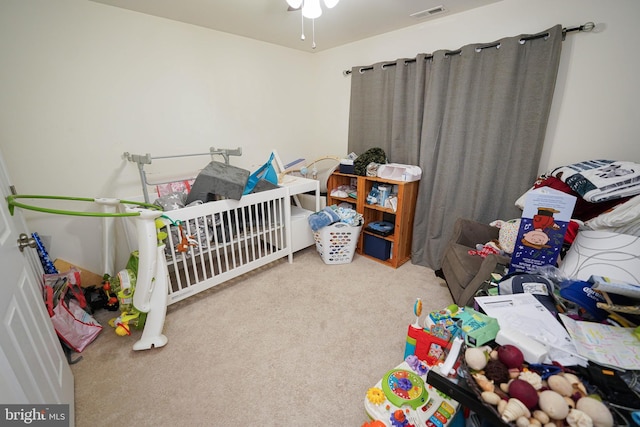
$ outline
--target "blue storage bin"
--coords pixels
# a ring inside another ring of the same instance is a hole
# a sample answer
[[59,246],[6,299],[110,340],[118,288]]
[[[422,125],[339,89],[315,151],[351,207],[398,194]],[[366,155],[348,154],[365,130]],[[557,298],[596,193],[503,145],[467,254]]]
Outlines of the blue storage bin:
[[391,248],[392,242],[376,236],[369,234],[364,234],[364,253],[368,255],[384,261],[388,260],[391,256]]

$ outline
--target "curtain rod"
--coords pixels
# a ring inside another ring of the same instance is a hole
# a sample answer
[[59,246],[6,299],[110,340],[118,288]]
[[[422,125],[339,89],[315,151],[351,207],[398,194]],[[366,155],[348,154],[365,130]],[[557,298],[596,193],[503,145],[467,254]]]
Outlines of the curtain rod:
[[[564,41],[567,33],[576,32],[590,32],[595,28],[595,24],[592,22],[588,22],[582,25],[576,27],[566,28],[562,28],[562,40]],[[521,38],[521,41],[527,41],[547,37],[549,33],[544,33]],[[492,43],[476,48],[481,50],[486,48],[495,47],[500,43]],[[444,56],[450,56],[459,54],[462,50],[458,49],[458,50],[446,52]],[[360,68],[360,72],[365,71],[372,70],[374,66],[369,66]],[[383,65],[382,68],[389,66],[395,66],[397,62],[390,62]],[[342,75],[347,76],[353,72],[350,70],[344,70]],[[416,58],[405,60],[405,64],[415,62]],[[433,55],[426,55],[424,59],[429,59],[433,57]]]

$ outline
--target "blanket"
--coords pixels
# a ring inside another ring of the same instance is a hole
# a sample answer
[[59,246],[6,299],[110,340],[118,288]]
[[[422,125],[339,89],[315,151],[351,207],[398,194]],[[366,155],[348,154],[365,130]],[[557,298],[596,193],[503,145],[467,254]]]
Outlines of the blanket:
[[640,194],[640,164],[627,161],[597,160],[591,160],[560,167],[553,170],[550,175],[563,181],[584,199],[590,202],[601,202]]

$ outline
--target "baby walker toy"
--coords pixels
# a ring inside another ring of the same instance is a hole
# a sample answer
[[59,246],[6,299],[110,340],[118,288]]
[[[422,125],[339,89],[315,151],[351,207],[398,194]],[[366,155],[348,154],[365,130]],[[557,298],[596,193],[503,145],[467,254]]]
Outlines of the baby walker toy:
[[[146,314],[144,329],[141,337],[133,346],[133,350],[141,350],[164,346],[167,342],[167,338],[162,332],[166,315],[168,296],[168,272],[164,253],[165,245],[159,238],[156,221],[163,214],[157,206],[147,203],[114,199],[100,198],[82,198],[58,196],[28,195],[10,195],[7,199],[10,214],[13,214],[15,207],[51,214],[94,217],[103,217],[103,232],[106,242],[113,228],[112,219],[120,217],[135,217],[137,240],[139,244],[139,262],[137,270],[136,290],[133,296],[133,306],[140,312]],[[17,199],[41,199],[92,202],[98,203],[102,208],[102,212],[85,212],[53,209],[19,203]],[[113,271],[113,258],[111,250],[105,250],[104,267],[107,272]],[[116,206],[121,204],[125,205],[125,212],[116,212]],[[121,317],[120,325],[127,321]]]
[[443,325],[447,318],[451,321],[451,313],[457,311],[457,307],[450,307],[442,312],[432,312],[426,316],[424,329],[420,324],[423,306],[421,298],[417,298],[413,308],[415,320],[409,327],[405,352],[405,360],[395,368],[387,372],[378,383],[367,391],[364,403],[367,414],[376,423],[390,427],[415,427],[419,426],[436,427],[451,426],[457,411],[458,403],[426,382],[427,373],[431,369],[439,369],[445,362],[445,353],[451,346],[452,333],[441,332],[440,336],[431,335],[432,326]]

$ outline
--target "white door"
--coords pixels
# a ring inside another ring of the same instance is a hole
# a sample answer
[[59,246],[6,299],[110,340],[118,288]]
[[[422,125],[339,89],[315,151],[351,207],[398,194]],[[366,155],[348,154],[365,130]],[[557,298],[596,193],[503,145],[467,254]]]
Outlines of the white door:
[[2,196],[0,211],[0,388],[0,404],[69,404],[70,425],[73,425],[74,403],[74,387],[73,376],[59,341],[50,321],[42,299],[41,282],[42,269],[35,249],[28,247],[21,252],[18,243],[21,232],[30,236],[18,207],[12,217],[9,212],[6,199],[10,193],[10,182],[2,155],[0,152],[0,192]]

